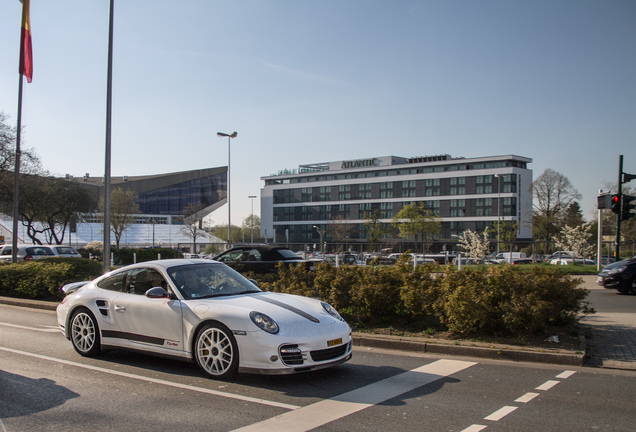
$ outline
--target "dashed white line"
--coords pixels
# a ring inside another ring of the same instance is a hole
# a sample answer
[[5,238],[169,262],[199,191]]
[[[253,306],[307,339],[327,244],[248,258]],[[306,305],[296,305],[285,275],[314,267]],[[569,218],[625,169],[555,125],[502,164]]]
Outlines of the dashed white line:
[[480,425],[474,424],[476,425],[472,425],[467,428],[462,430],[461,432],[479,432],[488,427],[484,425]]
[[343,394],[302,408],[273,417],[267,420],[238,429],[234,432],[260,432],[264,430],[282,432],[303,432],[311,430],[336,420],[420,387],[451,375],[476,364],[472,362],[449,360],[439,360],[415,369]]
[[503,407],[484,418],[485,420],[496,421],[497,421],[516,410],[519,407],[509,406],[505,406]]
[[0,346],[0,350],[26,356],[59,363],[86,369],[119,376],[163,385],[222,397],[234,399],[291,410],[299,409],[299,406],[245,396],[222,392],[210,389],[204,388],[158,379],[108,369],[79,363],[32,353],[12,349]]
[[524,395],[516,399],[515,402],[522,403],[526,403],[530,401],[536,397],[539,396],[539,393],[538,393],[529,392]]
[[575,374],[577,372],[575,371],[565,371],[556,376],[556,378],[565,379],[566,379]]
[[535,388],[537,390],[548,390],[560,383],[560,381],[550,380],[548,380],[543,384]]

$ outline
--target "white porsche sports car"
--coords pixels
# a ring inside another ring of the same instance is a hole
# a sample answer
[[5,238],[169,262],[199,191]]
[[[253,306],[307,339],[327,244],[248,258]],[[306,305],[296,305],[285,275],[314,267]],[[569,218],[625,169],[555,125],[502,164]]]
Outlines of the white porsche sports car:
[[169,356],[194,361],[212,378],[227,379],[239,372],[252,373],[279,374],[307,371],[333,366],[348,361],[352,355],[351,329],[334,308],[325,302],[300,296],[260,291],[256,284],[224,264],[210,260],[173,259],[139,263],[117,269],[89,282],[67,284],[61,289],[67,294],[57,309],[57,319],[62,331],[78,353],[84,356],[95,356],[104,349],[130,349],[161,356]]

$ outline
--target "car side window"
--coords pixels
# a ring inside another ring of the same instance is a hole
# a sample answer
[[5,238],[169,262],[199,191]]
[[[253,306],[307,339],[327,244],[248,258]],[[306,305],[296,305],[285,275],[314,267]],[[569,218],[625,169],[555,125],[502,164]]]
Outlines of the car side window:
[[98,287],[106,290],[118,292],[124,292],[126,272],[121,272],[104,279],[97,284]]
[[221,256],[218,260],[222,262],[234,262],[242,258],[243,251],[239,250],[237,251],[232,251],[225,254]]
[[242,255],[240,259],[243,261],[262,261],[262,259],[261,255],[259,251],[255,249],[249,249],[251,250],[246,250],[242,252]]
[[168,291],[167,283],[158,271],[148,268],[141,268],[129,270],[126,280],[126,288],[125,292],[132,294],[143,295],[150,289],[156,287],[161,287]]
[[3,247],[0,253],[0,255],[11,255],[12,253],[12,247],[10,246],[7,246]]

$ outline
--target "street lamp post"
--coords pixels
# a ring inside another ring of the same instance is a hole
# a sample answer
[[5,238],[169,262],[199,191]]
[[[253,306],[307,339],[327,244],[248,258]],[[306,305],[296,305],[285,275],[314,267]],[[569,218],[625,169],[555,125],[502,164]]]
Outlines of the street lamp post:
[[324,259],[323,242],[323,236],[324,230],[315,225],[312,227],[315,228],[318,232],[320,236],[320,250],[323,257]]
[[254,198],[257,198],[257,196],[251,195],[247,197],[251,199],[251,222],[250,226],[251,232],[251,243],[253,243],[253,233],[254,221],[253,202]]
[[500,208],[501,198],[500,196],[501,192],[501,175],[499,174],[495,174],[494,177],[498,179],[498,190],[497,211],[497,254],[499,254],[500,248],[500,218],[501,212]]
[[233,133],[229,134],[221,132],[217,132],[217,136],[222,137],[228,137],[228,161],[227,182],[227,193],[228,215],[228,249],[231,245],[231,218],[230,195],[230,140],[238,135],[235,130]]

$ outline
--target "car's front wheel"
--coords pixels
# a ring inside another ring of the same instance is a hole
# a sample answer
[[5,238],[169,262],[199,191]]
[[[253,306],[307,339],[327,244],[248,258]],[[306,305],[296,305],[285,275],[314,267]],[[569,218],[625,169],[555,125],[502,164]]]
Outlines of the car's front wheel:
[[630,284],[629,294],[636,295],[636,276],[634,276],[631,281]]
[[75,311],[72,316],[70,322],[70,331],[71,341],[75,350],[81,355],[89,357],[94,356],[100,353],[101,349],[100,333],[98,325],[92,313],[88,309],[82,308]]
[[225,326],[219,323],[209,323],[202,327],[197,334],[195,345],[195,357],[199,367],[211,377],[215,379],[229,379],[236,375],[238,368],[239,353],[236,341],[230,330]]

